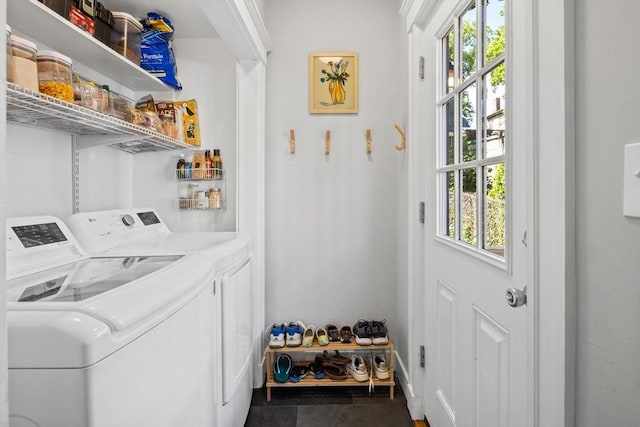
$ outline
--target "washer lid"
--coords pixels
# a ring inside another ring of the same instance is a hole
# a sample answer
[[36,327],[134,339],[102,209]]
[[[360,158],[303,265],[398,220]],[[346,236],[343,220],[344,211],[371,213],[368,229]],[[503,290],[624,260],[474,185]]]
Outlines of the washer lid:
[[186,256],[97,258],[37,273],[9,281],[7,311],[9,364],[10,368],[78,368],[91,366],[152,330],[186,307],[213,284],[213,272],[206,265],[206,259],[196,254]]
[[182,256],[162,256],[158,257],[138,257],[90,258],[52,269],[21,277],[8,282],[7,301],[19,303],[28,302],[45,302],[58,303],[83,301],[132,282],[156,271],[178,260]]

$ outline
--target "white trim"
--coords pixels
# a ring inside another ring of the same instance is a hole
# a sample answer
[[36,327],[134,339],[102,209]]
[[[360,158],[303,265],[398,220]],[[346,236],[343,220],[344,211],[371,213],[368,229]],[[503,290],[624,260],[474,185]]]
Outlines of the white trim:
[[252,240],[253,262],[252,278],[254,287],[254,304],[252,308],[255,317],[254,332],[254,387],[262,387],[264,364],[262,357],[264,350],[265,310],[265,171],[264,163],[265,155],[265,101],[266,71],[265,64],[258,60],[239,60],[236,67],[237,83],[237,142],[238,146],[237,165],[238,206],[236,223],[238,231],[250,233]]
[[407,405],[410,415],[413,420],[421,420],[424,416],[424,411],[422,403],[422,397],[415,394],[413,386],[410,381],[410,376],[401,357],[397,351],[394,351],[394,371],[398,376],[399,382],[407,401]]
[[262,18],[259,10],[254,0],[245,0],[248,12],[251,17],[263,46],[266,53],[268,53],[271,51],[272,45]]
[[252,13],[258,13],[254,3],[251,9],[244,0],[218,0],[209,2],[199,2],[200,7],[203,13],[212,24],[227,47],[237,59],[259,60],[266,64],[267,48],[264,42],[269,38],[263,39],[259,27],[264,28],[260,18],[256,24]]
[[533,136],[536,144],[534,172],[536,178],[534,183],[536,262],[534,270],[535,277],[534,296],[537,309],[534,315],[536,334],[535,348],[538,372],[535,394],[533,427],[574,425],[575,391],[575,266],[575,229],[572,220],[575,216],[575,167],[572,155],[575,143],[574,96],[574,0],[560,2],[534,2],[532,9],[534,55],[531,74],[535,77],[531,94],[535,95]]
[[[6,85],[3,83],[0,88],[0,124],[0,159],[0,251],[3,255],[0,260],[0,427],[7,427],[9,415],[8,400],[8,360],[7,345],[8,339],[6,309],[6,262],[5,258],[6,248],[5,206],[6,202],[6,169],[7,149],[6,136]],[[0,38],[0,46],[6,46],[6,2],[2,2],[0,6],[2,10],[0,14],[0,27],[2,31]],[[2,48],[0,54],[0,64],[6,64],[6,49]],[[6,69],[3,65],[0,69],[0,82],[6,81]]]
[[406,28],[407,32],[411,32],[412,27],[415,25],[422,28],[426,22],[430,19],[434,11],[442,0],[404,0],[401,6],[400,13],[406,20]]

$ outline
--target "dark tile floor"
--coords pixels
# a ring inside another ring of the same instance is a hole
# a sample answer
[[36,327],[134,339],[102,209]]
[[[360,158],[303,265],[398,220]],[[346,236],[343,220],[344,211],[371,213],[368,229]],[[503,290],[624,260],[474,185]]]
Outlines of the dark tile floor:
[[412,427],[413,423],[409,414],[405,397],[400,386],[396,385],[394,390],[395,396],[394,400],[390,400],[388,387],[377,387],[370,395],[367,387],[322,387],[276,388],[272,389],[272,399],[269,403],[266,399],[266,388],[254,390],[251,407],[244,427],[358,427],[362,426],[373,427]]

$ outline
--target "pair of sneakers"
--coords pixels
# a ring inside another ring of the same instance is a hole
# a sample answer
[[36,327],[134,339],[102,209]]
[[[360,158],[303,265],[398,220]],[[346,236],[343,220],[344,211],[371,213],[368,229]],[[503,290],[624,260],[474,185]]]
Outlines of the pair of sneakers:
[[353,326],[353,333],[355,336],[356,343],[360,345],[383,345],[389,343],[388,334],[388,330],[386,324],[386,319],[379,321],[369,321],[361,319]]
[[300,321],[292,321],[287,324],[283,323],[279,324],[275,323],[269,328],[269,347],[274,348],[282,348],[286,346],[291,347],[296,347],[302,345],[302,336],[306,326]]

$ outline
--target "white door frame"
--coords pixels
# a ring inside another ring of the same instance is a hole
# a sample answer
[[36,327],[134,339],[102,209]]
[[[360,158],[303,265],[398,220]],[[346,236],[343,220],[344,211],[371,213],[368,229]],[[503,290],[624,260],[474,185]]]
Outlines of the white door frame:
[[[574,75],[574,0],[553,1],[527,0],[529,15],[526,46],[517,46],[529,52],[531,75],[527,77],[528,91],[533,97],[533,109],[527,113],[532,120],[528,154],[534,177],[528,184],[531,217],[528,221],[532,226],[527,241],[534,246],[530,253],[528,277],[529,298],[533,306],[528,323],[530,359],[524,362],[529,376],[528,426],[572,426],[574,422],[575,390],[574,362],[575,358],[575,294],[574,179]],[[444,0],[404,0],[401,9],[408,33],[421,30],[431,17],[432,13]],[[415,79],[409,79],[409,140],[422,145],[416,138],[421,134],[420,120],[424,120],[420,96],[423,92]],[[410,180],[417,189],[423,187],[418,167],[410,168]],[[420,44],[410,44],[410,66],[415,62],[411,59],[423,55]],[[409,348],[415,348],[426,342],[426,337],[412,334]],[[410,194],[409,207],[415,206],[422,197],[411,199],[415,195]],[[409,243],[408,247],[410,259],[414,259],[415,248]],[[409,288],[418,289],[425,283],[414,281]],[[410,164],[418,166],[423,159],[412,157]]]

